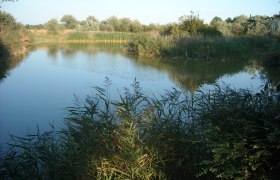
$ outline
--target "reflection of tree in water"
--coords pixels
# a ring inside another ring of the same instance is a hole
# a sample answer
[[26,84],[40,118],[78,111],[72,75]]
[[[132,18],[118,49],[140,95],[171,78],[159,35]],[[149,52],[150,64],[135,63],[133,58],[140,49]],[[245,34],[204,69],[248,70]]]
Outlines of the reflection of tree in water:
[[5,46],[0,43],[0,82],[1,84],[2,80],[6,78],[10,70],[14,69],[17,65],[19,65],[21,61],[25,58],[26,54],[24,55],[19,55],[15,57],[11,57],[8,52],[8,51],[5,47]]
[[163,70],[163,69],[167,71],[171,78],[177,82],[185,89],[192,91],[196,90],[200,86],[206,83],[211,84],[215,82],[219,78],[226,74],[234,74],[239,72],[243,70],[248,63],[248,61],[244,60],[229,60],[223,61],[219,60],[209,61],[195,61],[175,59],[158,59],[154,60],[139,58],[135,61],[142,64],[150,65],[159,69]]
[[[267,77],[267,78],[279,83],[279,69],[276,70],[264,69],[260,65],[259,61],[255,60],[250,61],[242,59],[236,60],[227,60],[223,61],[219,60],[207,61],[197,61],[174,59],[165,59],[153,58],[155,59],[138,58],[129,56],[129,58],[142,65],[151,66],[160,70],[166,71],[172,79],[185,89],[193,91],[197,89],[202,85],[206,83],[209,84],[213,83],[219,78],[226,74],[231,75],[239,72],[245,70],[252,73],[256,71],[256,69],[260,69],[263,74]],[[29,50],[32,51],[38,49],[46,49],[49,57],[54,60],[57,59],[58,53],[62,53],[63,56],[71,59],[74,58],[75,54],[80,52],[88,55],[93,56],[101,52],[108,53],[112,55],[116,55],[122,52],[122,44],[110,44],[106,43],[96,44],[77,44],[52,44],[38,45]],[[4,78],[9,70],[17,66],[21,61],[24,57],[19,57],[8,61],[1,58],[0,61],[0,79]]]
[[276,84],[280,83],[280,76],[279,71],[280,73],[280,67],[276,67],[274,68],[264,68],[262,72],[268,80],[272,82],[272,83],[276,85]]
[[122,49],[122,45],[120,44],[97,43],[94,44],[82,43],[67,43],[62,44],[42,44],[37,46],[37,48],[44,49],[46,48],[48,52],[48,57],[49,57],[55,60],[56,59],[59,52],[61,52],[64,57],[69,58],[73,58],[77,52],[78,53],[81,52],[91,56],[95,55],[100,52],[104,52],[112,54],[118,54],[120,53]]
[[[188,61],[177,59],[161,59],[157,58],[151,59],[139,58],[131,57],[128,58],[135,60],[138,64],[144,65],[151,66],[160,70],[166,70],[171,78],[181,86],[185,89],[193,91],[197,89],[200,86],[206,83],[210,84],[215,82],[217,79],[226,74],[232,74],[237,73],[243,70],[248,63],[248,61],[244,60],[227,60],[223,61],[219,60],[213,61]],[[58,52],[61,52],[63,56],[70,59],[74,58],[75,54],[80,52],[93,56],[98,53],[103,52],[108,53],[112,55],[120,54],[122,49],[122,45],[118,44],[108,44],[104,43],[98,44],[85,44],[74,43],[72,44],[55,44],[46,46],[41,46],[41,48],[48,48],[48,53],[51,57],[55,58]]]
[[53,44],[49,46],[48,45],[47,51],[48,49],[47,54],[47,56],[52,59],[55,60],[57,59],[57,57],[59,50],[59,45],[57,44]]

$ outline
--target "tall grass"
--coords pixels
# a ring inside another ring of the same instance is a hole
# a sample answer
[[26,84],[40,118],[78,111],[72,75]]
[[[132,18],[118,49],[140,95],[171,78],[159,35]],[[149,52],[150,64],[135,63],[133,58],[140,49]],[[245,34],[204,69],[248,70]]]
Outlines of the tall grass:
[[111,82],[107,80],[104,87],[95,87],[96,96],[88,96],[84,101],[76,100],[74,106],[67,108],[66,127],[59,131],[52,130],[45,133],[38,132],[24,137],[13,137],[9,150],[6,154],[1,156],[0,171],[3,178],[16,178],[27,179],[31,178],[46,179],[183,179],[232,179],[236,178],[245,179],[263,178],[276,179],[280,177],[279,170],[280,123],[279,119],[280,113],[279,92],[274,87],[266,85],[260,93],[254,93],[248,90],[234,90],[227,87],[220,87],[208,92],[183,93],[174,89],[158,97],[147,97],[142,91],[138,82],[133,83],[131,90],[127,89],[120,97],[118,101],[112,100],[108,92]]
[[150,57],[159,56],[165,56],[168,50],[173,47],[173,44],[170,38],[166,36],[166,37],[161,36],[157,34],[150,34],[144,33],[146,34],[139,34],[136,36],[126,45],[125,50],[127,52],[134,55]]
[[276,38],[268,37],[252,37],[248,36],[238,37],[224,37],[218,36],[208,37],[198,36],[194,37],[184,36],[175,37],[169,36],[156,36],[148,34],[143,34],[138,36],[128,43],[126,49],[128,53],[140,56],[156,56],[179,57],[189,59],[207,60],[216,59],[226,59],[239,58],[258,57],[264,54],[274,48],[279,50],[280,45]]
[[133,33],[129,33],[115,32],[111,33],[107,32],[94,32],[86,31],[88,32],[76,31],[61,31],[56,34],[51,34],[44,30],[32,30],[31,33],[34,39],[33,43],[39,44],[42,43],[96,43],[100,42],[111,43],[125,43],[133,37],[134,35]]

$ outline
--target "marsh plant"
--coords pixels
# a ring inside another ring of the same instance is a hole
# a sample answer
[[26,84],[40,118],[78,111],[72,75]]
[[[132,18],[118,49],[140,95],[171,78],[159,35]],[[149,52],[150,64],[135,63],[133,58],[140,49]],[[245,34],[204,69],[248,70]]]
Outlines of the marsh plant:
[[120,95],[118,100],[112,100],[108,92],[111,82],[106,80],[105,87],[95,87],[95,96],[89,96],[83,101],[76,99],[73,107],[67,108],[66,127],[61,130],[57,130],[53,127],[51,131],[41,133],[38,128],[37,133],[31,133],[25,137],[18,137],[12,136],[8,151],[1,154],[0,168],[1,178],[8,179],[124,179],[230,179],[238,178],[245,179],[263,178],[268,179],[276,179],[280,177],[279,155],[280,139],[280,115],[279,92],[274,86],[267,84],[261,91],[256,93],[249,90],[235,90],[226,86],[222,87],[218,86],[210,91],[188,93],[179,91],[175,89],[166,92],[166,94],[149,97],[144,94],[138,82],[134,82],[131,88],[126,89],[124,94]]
[[218,36],[190,36],[186,35],[178,36],[171,36],[155,35],[151,33],[144,33],[134,37],[126,46],[126,52],[138,56],[155,57],[159,56],[164,57],[178,57],[186,59],[203,60],[223,59],[246,58],[250,58],[263,56],[268,53],[275,50],[279,51],[279,41],[274,37],[258,36],[260,37],[252,36],[234,36],[230,37]]

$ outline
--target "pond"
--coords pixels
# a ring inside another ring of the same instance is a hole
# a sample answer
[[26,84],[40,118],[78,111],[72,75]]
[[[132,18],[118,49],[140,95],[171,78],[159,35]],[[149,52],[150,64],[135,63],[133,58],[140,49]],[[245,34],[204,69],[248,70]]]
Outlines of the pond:
[[57,127],[63,127],[66,107],[73,106],[74,102],[74,96],[78,97],[82,100],[88,95],[94,95],[94,87],[97,86],[103,87],[107,77],[112,83],[109,92],[112,99],[118,99],[119,95],[123,93],[125,87],[130,87],[135,80],[139,82],[144,93],[148,96],[158,96],[173,88],[183,91],[193,92],[197,90],[211,89],[213,84],[228,84],[236,88],[247,88],[257,90],[262,86],[262,72],[254,62],[253,60],[236,60],[202,61],[189,61],[177,59],[149,59],[133,57],[123,54],[121,45],[95,44],[96,45],[84,44],[59,44],[61,45],[38,46],[32,49],[27,56],[14,62],[7,66],[5,78],[1,76],[0,85],[0,145],[6,143],[9,138],[9,133],[20,136],[25,135],[27,131],[35,131],[37,124],[41,131],[49,129],[49,124],[53,124]]

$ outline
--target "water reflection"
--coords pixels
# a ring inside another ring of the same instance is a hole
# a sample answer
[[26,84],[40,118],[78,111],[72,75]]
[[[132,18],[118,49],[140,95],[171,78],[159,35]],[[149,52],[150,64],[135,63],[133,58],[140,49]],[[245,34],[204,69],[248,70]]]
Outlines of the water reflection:
[[244,68],[249,62],[242,60],[236,60],[218,61],[220,60],[212,61],[189,61],[177,59],[157,59],[152,61],[148,59],[139,58],[136,61],[141,64],[145,64],[161,69],[165,69],[173,80],[177,82],[183,88],[192,91],[197,90],[201,85],[205,84],[210,84],[214,83],[219,78],[225,75],[231,75],[245,70]]
[[23,59],[27,57],[27,54],[26,54],[24,55],[23,55],[11,58],[12,57],[6,58],[0,58],[0,83],[9,75],[9,71],[10,71],[18,66],[23,60]]
[[[205,61],[189,61],[178,59],[157,58],[151,59],[140,57],[133,57],[126,54],[122,53],[122,44],[106,44],[102,43],[98,44],[82,44],[74,43],[72,44],[49,44],[37,45],[30,48],[30,51],[41,50],[46,50],[48,58],[55,62],[58,60],[58,56],[62,56],[69,61],[67,62],[68,66],[80,59],[75,59],[77,54],[81,53],[85,54],[89,57],[95,56],[103,52],[112,56],[121,55],[135,62],[140,66],[152,67],[162,71],[166,71],[172,80],[180,87],[187,90],[194,91],[205,84],[212,84],[225,75],[233,75],[242,72],[246,72],[251,74],[255,74],[257,70],[262,72],[262,76],[276,82],[279,82],[279,69],[265,69],[260,65],[259,60],[254,59],[248,60],[240,59]],[[6,77],[10,70],[16,67],[25,58],[24,56],[6,60],[1,59],[0,72],[0,81]],[[89,60],[87,63],[91,63]],[[76,65],[72,65],[72,67]]]
[[194,91],[204,84],[213,84],[218,79],[225,75],[233,75],[242,72],[247,72],[253,74],[259,69],[263,70],[259,64],[257,60],[236,59],[205,61],[195,61],[178,59],[158,58],[149,59],[141,57],[133,57],[126,54],[122,53],[122,44],[93,44],[95,45],[87,44],[52,44],[47,46],[43,45],[35,47],[38,48],[47,50],[48,57],[55,61],[61,52],[61,55],[70,60],[74,60],[77,53],[83,53],[89,56],[95,56],[97,53],[104,52],[111,55],[116,55],[120,54],[128,58],[136,63],[141,66],[147,66],[155,68],[161,71],[166,71],[169,75],[172,80],[176,82],[178,86],[183,88],[187,90]]
[[113,82],[110,93],[112,99],[118,98],[124,87],[129,87],[136,77],[146,95],[159,95],[164,93],[174,87],[183,90],[193,91],[206,85],[219,82],[232,83],[234,86],[247,87],[252,83],[259,82],[258,76],[255,81],[251,81],[251,77],[257,76],[259,71],[264,76],[272,75],[274,73],[266,73],[266,70],[262,68],[256,60],[244,60],[188,61],[177,59],[150,59],[133,57],[126,55],[122,52],[122,45],[118,44],[53,44],[49,45],[40,45],[31,47],[29,55],[8,61],[6,64],[1,64],[1,79],[5,82],[0,84],[0,144],[7,139],[9,133],[20,135],[25,134],[26,128],[31,127],[36,127],[37,123],[43,130],[48,128],[48,123],[53,121],[55,125],[62,125],[65,114],[65,107],[73,105],[73,93],[83,99],[86,95],[90,95],[94,92],[91,87],[98,86],[103,86],[105,77],[109,77]]

